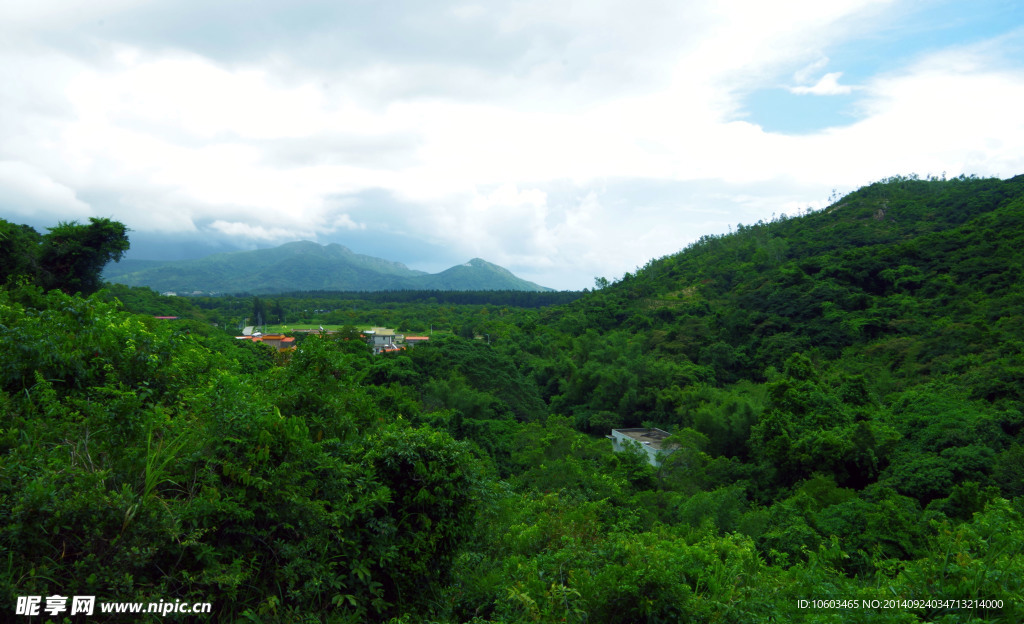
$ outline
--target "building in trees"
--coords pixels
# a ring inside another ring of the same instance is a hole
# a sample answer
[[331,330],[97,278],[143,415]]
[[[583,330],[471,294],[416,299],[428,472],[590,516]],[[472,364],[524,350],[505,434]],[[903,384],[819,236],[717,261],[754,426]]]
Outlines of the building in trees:
[[614,452],[621,452],[630,447],[642,449],[647,455],[649,463],[654,466],[659,466],[666,455],[672,452],[674,448],[664,444],[665,439],[669,437],[669,433],[663,430],[655,428],[628,428],[624,429],[613,429],[610,436],[605,436],[612,441]]
[[374,354],[378,354],[385,351],[389,351],[395,348],[395,330],[381,327],[374,327],[363,332],[368,343],[373,349]]

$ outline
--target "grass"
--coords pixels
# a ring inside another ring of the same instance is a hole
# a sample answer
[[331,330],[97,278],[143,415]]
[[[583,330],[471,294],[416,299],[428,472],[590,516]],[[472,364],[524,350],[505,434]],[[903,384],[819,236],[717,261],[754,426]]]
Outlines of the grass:
[[307,324],[290,324],[268,325],[262,330],[264,334],[285,333],[297,331],[318,331],[321,326],[327,331],[337,331],[343,328],[343,325],[331,324],[321,324],[317,323]]

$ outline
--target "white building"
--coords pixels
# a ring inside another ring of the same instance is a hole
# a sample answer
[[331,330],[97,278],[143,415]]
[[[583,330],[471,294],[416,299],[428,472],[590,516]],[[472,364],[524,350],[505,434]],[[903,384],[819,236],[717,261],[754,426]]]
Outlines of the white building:
[[660,429],[654,428],[628,428],[624,429],[615,429],[606,437],[612,441],[614,452],[621,452],[629,446],[639,447],[647,454],[649,463],[654,466],[659,466],[663,457],[672,452],[674,448],[665,447],[663,441],[671,434]]
[[374,327],[368,330],[364,330],[362,333],[366,338],[368,344],[372,347],[374,355],[386,351],[390,351],[396,348],[395,341],[395,330],[381,327]]

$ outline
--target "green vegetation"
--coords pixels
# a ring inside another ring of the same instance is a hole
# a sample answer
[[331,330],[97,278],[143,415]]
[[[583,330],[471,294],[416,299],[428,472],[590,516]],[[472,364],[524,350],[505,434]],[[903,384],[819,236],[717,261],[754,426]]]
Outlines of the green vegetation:
[[91,294],[99,288],[101,271],[111,260],[118,261],[129,247],[127,229],[124,225],[107,219],[91,218],[89,225],[81,225],[75,222],[60,223],[43,236],[27,225],[15,225],[0,218],[0,282],[20,278],[32,281],[47,289],[57,288],[65,292]]
[[[1020,622],[1024,614],[1024,339],[1024,176],[1009,180],[893,178],[861,189],[822,211],[737,228],[731,235],[705,239],[569,302],[537,307],[496,300],[442,301],[426,293],[399,300],[332,293],[212,298],[165,298],[143,289],[114,286],[85,298],[39,287],[23,268],[0,294],[0,552],[0,600],[11,606],[20,595],[85,594],[104,600],[211,600],[217,621],[324,622]],[[382,325],[410,332],[437,330],[429,345],[375,357],[352,333],[307,336],[290,356],[232,338],[228,331],[256,312],[286,324]],[[676,450],[657,468],[640,452],[611,453],[610,428],[654,425],[670,431]],[[11,254],[3,267],[31,267],[31,259]]]

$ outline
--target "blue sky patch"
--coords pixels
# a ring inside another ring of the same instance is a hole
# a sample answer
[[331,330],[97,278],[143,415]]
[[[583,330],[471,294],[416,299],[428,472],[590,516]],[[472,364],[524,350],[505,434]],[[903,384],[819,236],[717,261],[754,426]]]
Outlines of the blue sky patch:
[[773,88],[755,92],[747,98],[746,104],[749,115],[746,120],[761,126],[767,132],[791,134],[807,134],[833,127],[848,125],[855,122],[854,105],[857,94],[821,96],[805,94],[795,94],[784,88]]
[[[950,0],[941,0],[934,2],[916,3],[899,9],[885,26],[866,35],[822,51],[828,61],[808,76],[804,83],[798,84],[794,77],[803,67],[794,67],[772,87],[753,91],[743,99],[742,119],[761,126],[765,131],[789,134],[806,134],[854,123],[857,119],[857,87],[863,85],[876,75],[903,70],[916,59],[955,45],[969,46],[1010,33],[1024,25],[1024,4],[1013,0],[978,0],[965,12],[963,3]],[[790,91],[790,87],[810,87],[827,74],[841,72],[837,83],[854,87],[850,94],[832,95],[797,94]],[[1015,64],[1019,61],[1006,59]]]

